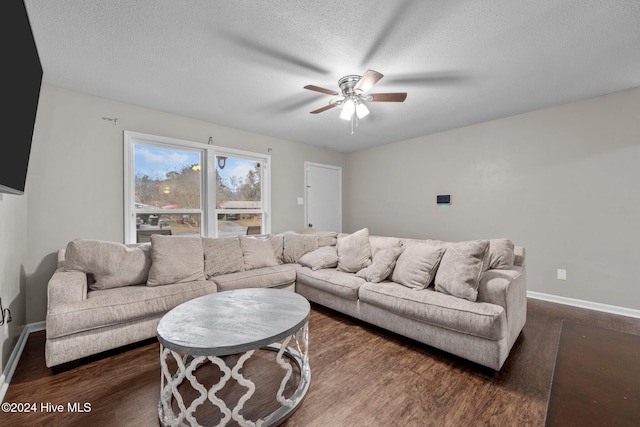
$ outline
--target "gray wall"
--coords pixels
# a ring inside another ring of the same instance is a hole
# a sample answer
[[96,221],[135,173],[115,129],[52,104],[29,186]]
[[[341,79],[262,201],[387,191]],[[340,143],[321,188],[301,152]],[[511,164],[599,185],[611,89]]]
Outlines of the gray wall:
[[[636,268],[640,259],[640,104],[640,87],[583,101],[537,111],[358,152],[348,155],[345,170],[345,232],[368,226],[372,234],[453,240],[506,237],[527,249],[528,290],[640,310],[640,289]],[[452,194],[451,206],[436,206],[436,194]],[[557,268],[567,269],[567,281],[556,280]]]
[[[277,139],[171,114],[130,105],[49,86],[44,84],[41,93],[27,184],[28,207],[27,212],[27,238],[28,252],[26,273],[27,323],[44,320],[46,312],[46,284],[55,268],[57,250],[66,246],[67,242],[77,237],[123,241],[123,131],[127,130],[204,143],[212,135],[215,145],[270,154],[272,162],[272,232],[301,229],[304,224],[304,209],[295,199],[304,196],[304,160],[343,167],[344,155],[339,153],[303,144]],[[118,124],[106,121],[101,117],[118,117]]]
[[0,297],[3,309],[10,309],[12,317],[12,322],[0,327],[0,371],[4,369],[14,347],[26,323],[26,292],[25,263],[27,251],[27,200],[25,195],[0,194]]

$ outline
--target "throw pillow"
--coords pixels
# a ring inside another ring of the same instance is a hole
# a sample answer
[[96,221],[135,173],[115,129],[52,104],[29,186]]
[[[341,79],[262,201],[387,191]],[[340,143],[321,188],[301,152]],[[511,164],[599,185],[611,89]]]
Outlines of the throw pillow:
[[90,289],[95,290],[106,289],[132,285],[142,284],[147,281],[149,270],[151,266],[150,245],[146,244],[135,247],[128,247],[122,243],[89,239],[75,239],[67,244],[65,254],[64,269],[79,271],[93,275],[94,282],[89,285]]
[[395,266],[398,258],[405,248],[403,247],[395,247],[391,248],[378,249],[373,256],[371,265],[357,272],[355,276],[363,278],[369,282],[378,283],[389,277]]
[[274,253],[273,247],[270,240],[267,238],[258,238],[242,236],[239,236],[240,245],[243,253],[245,270],[251,270],[264,267],[270,267],[279,265]]
[[318,248],[318,236],[310,234],[284,233],[284,240],[283,259],[285,263],[297,263],[301,256]]
[[192,237],[170,236],[154,234],[150,236],[151,244],[151,256],[152,262],[147,282],[147,286],[155,286],[201,280],[205,280],[204,271],[204,257],[203,246],[201,237]]
[[338,271],[355,273],[371,264],[371,248],[369,240],[369,231],[366,227],[351,234],[340,234],[337,239]]
[[203,237],[202,242],[204,254],[204,272],[207,279],[210,279],[215,276],[233,273],[235,272],[244,271],[244,259],[242,250],[239,241],[238,237],[215,238]]
[[435,290],[472,301],[476,301],[477,297],[477,293],[480,277],[483,272],[483,260],[489,247],[489,240],[478,240],[464,242],[452,243],[448,245],[436,274],[435,281]]
[[301,256],[298,262],[303,266],[310,268],[313,270],[336,267],[338,263],[338,259],[336,246],[322,246],[315,250]]
[[393,270],[391,277],[392,281],[407,287],[418,290],[427,288],[431,283],[437,270],[445,251],[445,247],[422,243],[408,245],[399,257]]
[[489,239],[489,269],[508,269],[513,266],[515,257],[514,250],[514,244],[509,239]]

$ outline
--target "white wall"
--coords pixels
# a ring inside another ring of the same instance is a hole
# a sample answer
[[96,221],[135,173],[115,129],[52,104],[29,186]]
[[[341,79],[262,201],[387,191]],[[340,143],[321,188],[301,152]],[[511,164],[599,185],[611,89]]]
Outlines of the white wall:
[[26,282],[25,275],[25,266],[27,255],[27,229],[26,222],[27,200],[25,195],[0,194],[0,254],[0,296],[3,309],[10,309],[13,321],[0,327],[0,373],[2,372],[25,325]]
[[[637,269],[640,254],[640,88],[630,90],[489,122],[350,154],[345,169],[345,232],[368,227],[373,234],[450,240],[507,237],[527,249],[528,290],[640,310],[640,289]],[[452,194],[452,206],[436,206],[436,194]],[[557,268],[567,269],[567,281],[556,280]]]
[[[304,207],[297,204],[297,197],[304,197],[304,160],[342,166],[345,160],[343,154],[303,144],[273,138],[184,117],[79,93],[43,84],[41,93],[27,181],[28,197],[27,221],[28,225],[27,242],[29,250],[28,255],[26,293],[28,323],[44,320],[46,312],[46,284],[55,268],[57,250],[66,246],[67,242],[77,237],[123,241],[123,131],[127,130],[204,143],[212,136],[215,145],[262,153],[270,153],[272,162],[272,232],[301,229],[304,224]],[[118,117],[117,126],[101,117]]]

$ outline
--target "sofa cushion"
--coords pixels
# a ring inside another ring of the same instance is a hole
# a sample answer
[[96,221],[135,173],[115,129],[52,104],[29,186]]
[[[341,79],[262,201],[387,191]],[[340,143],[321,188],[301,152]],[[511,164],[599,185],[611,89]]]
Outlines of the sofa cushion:
[[201,280],[205,280],[204,269],[204,256],[202,240],[201,236],[195,237],[169,236],[154,234],[151,237],[151,256],[152,262],[147,283],[148,286],[155,286],[194,281]]
[[506,316],[504,309],[498,305],[480,302],[473,302],[427,289],[419,292],[392,282],[382,282],[380,283],[366,283],[360,287],[359,296],[361,302],[387,310],[401,316],[467,334],[473,335],[491,340],[499,340],[505,337],[507,333]]
[[460,298],[464,298],[470,301],[476,301],[477,297],[477,291],[480,278],[483,272],[483,264],[489,245],[489,240],[477,240],[471,241],[452,243],[448,244],[435,277],[435,290],[446,293]]
[[145,283],[148,278],[149,270],[151,266],[150,245],[145,244],[132,247],[116,242],[87,239],[75,239],[67,244],[65,252],[64,269],[68,271],[80,271],[92,275],[94,282],[89,285],[91,290],[105,289]]
[[337,237],[338,233],[334,232],[326,232],[321,231],[314,233],[314,234],[318,236],[318,245],[319,247],[326,246],[336,246],[337,242]]
[[284,263],[284,234],[268,234],[269,241],[271,242],[276,259],[279,265],[280,264]]
[[310,234],[284,233],[284,240],[283,259],[285,263],[297,263],[301,256],[318,248],[318,236]]
[[256,269],[249,271],[238,272],[214,277],[213,280],[216,284],[219,291],[225,291],[234,289],[251,288],[257,288],[280,287],[294,283],[296,279],[296,264],[284,264],[275,266]]
[[338,264],[337,269],[343,272],[355,273],[371,264],[371,246],[369,240],[369,231],[366,227],[351,234],[339,234],[337,241]]
[[423,289],[429,286],[437,270],[445,251],[444,247],[425,243],[415,243],[407,246],[398,259],[392,273],[391,278],[392,281],[413,289]]
[[204,266],[206,279],[210,279],[215,276],[219,275],[232,273],[240,271],[244,271],[244,259],[242,249],[240,245],[238,237],[215,238],[203,237],[202,240],[205,263]]
[[514,245],[510,239],[489,239],[489,269],[510,269],[514,264],[515,255],[514,252]]
[[301,265],[315,270],[327,268],[335,268],[338,263],[337,249],[336,246],[322,246],[315,250],[305,254],[298,261]]
[[318,247],[327,246],[336,246],[338,233],[331,231],[319,231],[312,227],[308,227],[299,232],[299,234],[309,234],[318,236]]
[[391,274],[396,264],[397,259],[403,251],[404,247],[398,246],[400,247],[395,247],[379,249],[373,254],[371,265],[357,272],[355,276],[364,278],[366,281],[376,283],[383,281]]
[[49,308],[47,314],[47,339],[55,338],[76,333],[149,318],[159,317],[177,305],[197,297],[216,292],[216,284],[210,281],[197,281],[153,287],[142,285],[129,286],[116,289],[97,290],[89,292],[87,299],[74,303],[60,304]]
[[346,299],[354,301],[358,299],[358,290],[360,286],[367,282],[363,279],[358,277],[351,273],[340,272],[336,269],[322,269],[314,271],[306,267],[300,267],[297,271],[296,282],[304,284],[311,287],[319,289]]
[[371,249],[372,257],[378,250],[382,249],[399,247],[403,246],[402,240],[396,237],[378,236],[370,235],[369,238]]
[[242,250],[244,259],[244,270],[251,270],[264,267],[270,267],[279,265],[274,253],[273,247],[268,237],[255,237],[239,236],[240,246]]

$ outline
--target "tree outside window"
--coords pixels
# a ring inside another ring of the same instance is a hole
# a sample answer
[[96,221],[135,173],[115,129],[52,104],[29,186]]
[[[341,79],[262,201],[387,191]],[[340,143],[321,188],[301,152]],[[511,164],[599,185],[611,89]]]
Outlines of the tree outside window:
[[152,234],[226,236],[264,233],[268,231],[267,218],[268,176],[266,172],[269,160],[269,156],[205,144],[125,131],[125,243],[149,241]]

